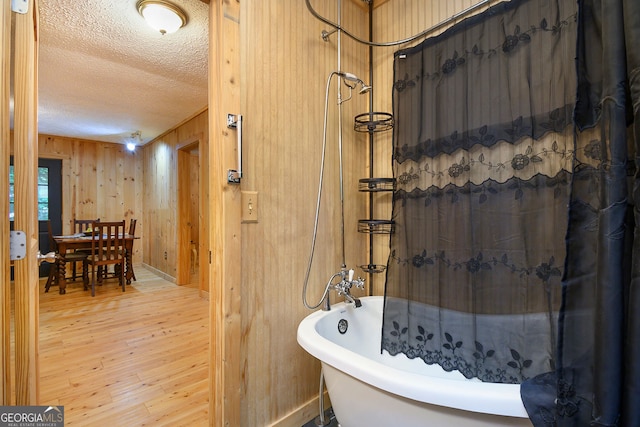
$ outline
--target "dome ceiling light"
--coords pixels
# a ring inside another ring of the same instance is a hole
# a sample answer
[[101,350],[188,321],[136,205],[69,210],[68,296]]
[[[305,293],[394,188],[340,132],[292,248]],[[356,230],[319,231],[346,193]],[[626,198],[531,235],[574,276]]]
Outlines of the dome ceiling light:
[[132,152],[135,151],[136,147],[142,145],[141,133],[142,132],[138,130],[138,131],[132,133],[131,136],[126,143],[126,146],[128,150]]
[[138,11],[148,24],[163,35],[169,33],[173,33],[183,26],[187,24],[187,16],[179,7],[169,2],[161,0],[140,0],[137,5]]

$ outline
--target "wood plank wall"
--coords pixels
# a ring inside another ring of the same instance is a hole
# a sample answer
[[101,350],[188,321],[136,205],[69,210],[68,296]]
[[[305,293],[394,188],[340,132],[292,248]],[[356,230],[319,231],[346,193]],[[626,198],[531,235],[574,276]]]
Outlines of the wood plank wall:
[[[319,363],[296,344],[296,329],[301,319],[311,312],[302,305],[301,295],[312,235],[322,144],[325,85],[328,74],[337,68],[337,43],[335,34],[325,43],[320,36],[322,29],[331,30],[308,13],[304,1],[288,0],[266,0],[259,2],[241,2],[242,109],[245,119],[245,175],[241,189],[259,192],[259,223],[242,225],[242,268],[243,318],[242,345],[243,387],[241,425],[299,426],[317,414]],[[368,197],[357,190],[358,178],[368,177],[368,135],[353,132],[353,116],[369,110],[368,97],[355,98],[344,104],[345,205],[346,257],[348,267],[368,263],[368,236],[356,232],[357,220],[368,216]],[[327,163],[318,238],[307,299],[315,304],[329,276],[340,268],[338,192],[336,91],[335,81],[330,92]],[[376,2],[374,13],[374,39],[378,41],[398,40],[419,32],[471,6],[474,0],[395,0]],[[392,63],[396,48],[374,48],[374,111],[392,111]],[[342,36],[342,69],[369,80],[368,48]],[[359,0],[342,0],[342,26],[360,37],[368,39],[368,12]],[[375,134],[375,176],[391,176],[391,136],[391,132]],[[310,2],[320,14],[333,21],[337,21],[337,1],[315,1]],[[376,237],[374,262],[385,265],[388,257],[388,239]],[[383,195],[375,200],[375,217],[391,218],[391,200]],[[383,294],[384,274],[374,278],[374,294]]]
[[[5,2],[0,5],[0,52],[1,56],[0,69],[0,199],[0,217],[9,218],[9,164],[10,142],[10,115],[11,47],[12,41],[11,14],[10,3]],[[0,387],[0,405],[10,405],[12,392],[11,351],[11,309],[10,262],[10,248],[8,236],[10,231],[9,221],[2,221],[0,233],[0,332],[2,336],[0,346],[0,379],[2,383]]]
[[[206,159],[208,151],[208,114],[205,110],[144,146],[140,168],[145,171],[140,180],[142,184],[137,200],[144,206],[144,220],[142,226],[138,223],[139,228],[144,237],[141,241],[143,256],[143,263],[162,273],[169,278],[175,278],[177,266],[177,214],[178,198],[177,147],[194,142],[199,142],[198,154],[201,159]],[[205,265],[201,260],[207,256],[206,250],[201,246],[198,251],[201,265]],[[207,176],[201,176],[200,181],[206,183]],[[201,218],[200,225],[204,224],[206,218]],[[202,201],[208,200],[205,194]]]
[[[207,111],[204,110],[132,153],[125,149],[125,145],[48,135],[39,135],[39,156],[46,158],[61,159],[63,163],[63,232],[71,232],[73,218],[100,218],[104,220],[137,219],[136,236],[140,237],[139,244],[134,245],[134,264],[144,263],[170,279],[175,278],[176,262],[177,181],[176,153],[177,147],[185,142],[199,142],[199,156],[206,156],[208,128]],[[203,248],[199,247],[200,264],[207,255]],[[189,202],[195,204],[206,203],[206,194],[203,199]],[[206,182],[207,176],[199,177]],[[204,217],[199,223],[205,223]]]
[[14,316],[15,344],[15,405],[34,405],[38,403],[38,342],[39,320],[38,301],[39,295],[37,257],[38,247],[37,204],[37,117],[38,95],[37,91],[38,73],[38,9],[36,0],[29,0],[27,4],[28,13],[15,15],[14,96],[14,136],[16,142],[14,156],[15,200],[15,213],[14,228],[25,232],[26,238],[26,251],[25,258],[14,262],[14,284],[15,312]]
[[[141,237],[140,243],[145,241],[142,225],[145,221],[143,217],[142,190],[143,182],[143,154],[140,148],[134,153],[128,151],[124,145],[111,143],[48,135],[38,135],[38,151],[41,158],[62,159],[63,189],[62,215],[63,233],[73,233],[73,218],[87,219],[92,218],[99,218],[104,221],[126,220],[128,225],[128,220],[135,217],[138,221],[135,235]],[[142,248],[140,244],[134,245],[133,264],[142,262]]]
[[[266,0],[259,2],[241,2],[241,112],[245,118],[245,162],[242,189],[259,192],[259,223],[242,225],[242,324],[240,364],[242,368],[241,425],[300,425],[316,406],[319,363],[299,347],[295,339],[297,324],[309,313],[300,300],[311,241],[322,144],[325,86],[329,73],[337,68],[337,34],[326,43],[319,35],[323,29],[331,30],[311,16],[301,0]],[[44,157],[62,158],[68,210],[62,215],[68,225],[74,216],[91,216],[138,217],[144,262],[170,276],[175,276],[176,146],[200,134],[209,135],[206,112],[158,139],[133,156],[107,144],[43,135],[39,139],[39,152]],[[367,197],[357,191],[358,179],[368,176],[368,138],[353,131],[353,116],[368,110],[368,98],[356,96],[343,104],[343,115],[346,260],[349,267],[367,263],[366,236],[356,232],[358,220],[367,216]],[[328,278],[341,267],[337,151],[336,79],[329,95],[328,146],[320,227],[307,300],[316,302]],[[375,40],[394,40],[412,35],[472,5],[474,1],[398,0],[381,2],[374,12]],[[392,60],[395,48],[375,48],[374,53],[374,111],[391,111]],[[341,70],[352,72],[368,81],[368,49],[342,36]],[[342,0],[342,26],[366,39],[368,16],[359,1]],[[391,135],[376,135],[376,176],[391,176]],[[336,22],[337,2],[311,2],[319,13]],[[390,218],[390,202],[376,201],[376,217]],[[376,246],[376,263],[385,264],[388,250],[384,242]],[[383,293],[381,282],[375,280],[375,294]],[[101,188],[103,183],[110,183],[107,194]]]
[[230,426],[241,425],[240,416],[242,380],[241,371],[242,364],[241,351],[241,300],[243,292],[240,275],[241,267],[241,231],[240,227],[241,205],[241,184],[228,182],[228,171],[234,169],[239,171],[238,156],[239,125],[234,132],[228,128],[228,116],[241,114],[239,94],[241,81],[239,77],[240,61],[240,6],[237,0],[220,0],[210,4],[209,19],[210,24],[209,41],[209,133],[210,147],[208,159],[209,178],[207,184],[209,203],[208,213],[210,229],[208,236],[210,255],[208,269],[210,277],[210,305],[209,342],[210,354],[209,389],[209,426]]
[[[242,346],[243,385],[241,425],[252,426],[282,425],[299,426],[310,419],[307,409],[316,414],[320,364],[297,345],[296,328],[302,318],[312,312],[303,306],[301,295],[310,249],[314,220],[322,146],[326,81],[330,73],[338,68],[336,33],[326,43],[321,37],[322,29],[331,30],[308,13],[304,0],[265,0],[257,2],[241,2],[242,111],[245,123],[244,137],[245,161],[242,189],[259,192],[258,223],[242,224]],[[341,261],[338,157],[337,96],[338,79],[334,77],[329,93],[329,112],[325,178],[317,243],[309,287],[308,302],[315,304],[332,274],[340,270]],[[366,262],[366,236],[357,233],[357,220],[365,216],[365,197],[357,191],[358,179],[366,176],[366,138],[353,130],[353,116],[368,111],[368,97],[354,94],[352,99],[343,103],[343,124],[346,254],[346,265],[353,267]],[[367,79],[367,49],[342,36],[341,69]],[[366,37],[367,16],[356,2],[342,0],[342,25],[362,37]],[[337,21],[337,1],[311,1],[317,12],[333,21]],[[343,86],[343,98],[349,96]]]

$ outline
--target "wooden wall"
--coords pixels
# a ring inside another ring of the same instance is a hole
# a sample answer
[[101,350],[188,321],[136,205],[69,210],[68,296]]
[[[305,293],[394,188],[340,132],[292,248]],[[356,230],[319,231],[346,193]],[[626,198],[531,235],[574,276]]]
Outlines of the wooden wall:
[[[197,143],[198,147],[197,152],[189,151],[191,157],[198,156],[201,160],[206,158],[208,151],[208,124],[207,111],[205,110],[144,146],[141,155],[144,174],[141,180],[143,191],[139,198],[145,209],[144,220],[142,230],[145,237],[141,242],[143,250],[143,263],[170,279],[176,279],[178,250],[177,240],[178,220],[178,150],[183,147],[190,147]],[[197,205],[208,201],[206,194],[201,193],[198,199],[188,203]],[[199,240],[199,252],[200,260],[207,255],[207,250],[202,247],[204,240]],[[191,177],[198,172],[198,168],[182,171]],[[207,176],[200,174],[198,183],[207,182]],[[204,217],[197,221],[201,227],[206,226]],[[188,195],[194,191],[193,185],[185,189]],[[192,158],[188,161],[192,166],[200,163]],[[194,182],[195,178],[187,180]],[[206,284],[206,275],[203,280]]]
[[[141,237],[141,242],[145,241],[142,225],[145,221],[142,201],[143,167],[141,149],[130,153],[124,145],[49,135],[38,135],[38,157],[62,160],[63,187],[62,218],[64,233],[72,233],[74,218],[99,218],[104,221],[115,221],[125,219],[128,223],[130,218],[138,219],[136,235]],[[142,262],[142,250],[140,244],[134,244],[134,264]]]
[[[245,163],[242,189],[259,192],[259,223],[242,225],[242,348],[243,384],[241,425],[297,427],[317,415],[319,363],[300,348],[296,341],[297,325],[311,311],[303,306],[301,295],[312,235],[322,145],[325,85],[329,73],[337,68],[337,37],[335,33],[327,43],[320,36],[322,29],[331,30],[308,13],[303,0],[266,0],[259,2],[241,2],[242,112],[245,118]],[[355,98],[343,104],[344,120],[346,262],[349,267],[367,263],[368,236],[356,232],[358,219],[368,217],[368,196],[357,191],[358,179],[369,176],[368,135],[353,132],[353,116],[369,110],[368,96]],[[336,81],[330,90],[327,163],[318,238],[307,300],[315,304],[328,278],[341,267],[338,195]],[[384,42],[406,38],[450,17],[474,4],[472,0],[392,0],[376,2],[374,13],[374,40]],[[373,54],[374,88],[373,110],[392,112],[393,54],[399,47],[376,47]],[[342,36],[342,70],[354,73],[369,82],[368,48]],[[342,27],[362,38],[368,38],[368,12],[362,1],[342,0]],[[391,132],[376,134],[374,176],[391,176]],[[322,15],[333,21],[337,20],[337,1],[311,1],[312,5]],[[391,218],[391,198],[382,194],[375,199],[375,217]],[[374,263],[387,264],[388,238],[375,237]],[[373,294],[383,294],[383,274],[365,278],[373,284]]]
[[[303,0],[265,0],[257,2],[240,2],[241,62],[241,113],[244,117],[244,174],[242,191],[258,191],[258,223],[244,223],[241,227],[241,312],[227,314],[241,317],[239,364],[242,368],[241,425],[262,426],[298,426],[316,416],[319,363],[298,346],[295,335],[300,320],[311,312],[302,303],[302,289],[311,243],[322,145],[325,87],[330,72],[338,68],[338,46],[336,33],[326,43],[320,36],[322,30],[331,30],[308,13]],[[182,145],[200,140],[200,148],[208,149],[208,113],[204,112],[152,142],[134,154],[127,153],[123,146],[42,135],[39,140],[40,156],[63,159],[65,206],[63,220],[69,225],[73,217],[139,218],[138,233],[142,238],[136,256],[146,264],[169,277],[176,277],[177,151]],[[340,197],[338,185],[338,155],[337,78],[329,91],[328,145],[319,232],[307,299],[315,304],[331,275],[339,270],[341,262],[340,225]],[[369,110],[368,96],[356,96],[343,104],[344,186],[346,265],[351,268],[367,262],[367,236],[356,232],[358,219],[367,217],[367,196],[357,191],[358,179],[368,176],[368,137],[353,131],[353,116]],[[418,32],[474,4],[469,0],[392,0],[379,2],[374,14],[374,39],[384,41],[399,39]],[[374,111],[391,111],[392,61],[396,48],[374,48]],[[342,36],[340,68],[369,81],[368,48]],[[368,15],[360,0],[342,0],[342,26],[362,38],[368,37]],[[391,133],[375,136],[375,176],[391,176]],[[315,1],[311,2],[320,14],[336,22],[338,14],[337,2]],[[390,218],[390,200],[376,200],[376,217]],[[376,263],[385,264],[389,245],[377,238]],[[383,293],[379,275],[375,280],[374,294]],[[210,201],[205,193],[200,202],[206,206]],[[209,179],[201,174],[201,182]]]
[[[304,0],[266,0],[257,2],[241,2],[241,100],[244,117],[244,176],[241,190],[258,191],[259,222],[242,224],[242,337],[243,395],[241,425],[251,426],[282,425],[299,426],[316,415],[320,364],[297,345],[296,330],[301,319],[312,312],[302,304],[302,290],[311,244],[322,150],[326,82],[330,73],[338,68],[337,37],[335,33],[327,43],[321,37],[322,29],[330,30],[307,11]],[[332,274],[340,270],[341,260],[337,95],[338,79],[334,78],[330,89],[325,178],[317,244],[309,284],[308,301],[315,305]],[[351,269],[366,262],[366,236],[357,233],[357,221],[365,215],[365,197],[357,191],[358,179],[366,176],[366,138],[353,130],[353,116],[368,111],[368,97],[354,94],[352,99],[343,103],[343,123],[346,255],[346,263]],[[342,36],[341,69],[367,79],[367,49]],[[342,24],[362,37],[366,37],[366,15],[356,2],[343,0]],[[333,21],[337,20],[337,2],[312,1],[316,10]],[[343,85],[342,95],[344,100],[348,94]]]
[[[10,103],[11,95],[12,31],[11,25],[12,15],[10,5],[5,3],[0,6],[0,73],[0,199],[0,217],[9,218],[9,179],[10,127],[10,118],[11,114]],[[12,354],[11,341],[12,322],[11,318],[12,292],[10,284],[10,246],[8,236],[10,232],[9,221],[2,221],[0,225],[0,338],[0,405],[12,405],[12,382],[14,378],[12,374],[11,363]]]
[[[200,184],[198,173],[198,157],[208,149],[206,143],[208,131],[207,114],[206,110],[133,152],[129,152],[124,145],[118,144],[42,134],[38,138],[40,158],[62,159],[63,187],[63,197],[62,210],[63,232],[71,234],[73,218],[97,218],[108,220],[137,219],[136,235],[140,237],[139,243],[134,246],[134,264],[144,263],[170,278],[175,278],[176,266],[177,175],[176,158],[177,149],[184,144],[201,142],[198,153],[191,153],[190,167],[187,172],[190,177],[189,182]],[[202,223],[197,216],[199,203],[206,204],[206,198],[200,199],[197,190],[193,186],[186,190],[190,195],[191,212],[196,216],[190,219],[191,223]],[[198,232],[194,230],[192,238],[198,242],[199,256],[206,256],[206,251],[199,247],[203,244],[198,237]]]

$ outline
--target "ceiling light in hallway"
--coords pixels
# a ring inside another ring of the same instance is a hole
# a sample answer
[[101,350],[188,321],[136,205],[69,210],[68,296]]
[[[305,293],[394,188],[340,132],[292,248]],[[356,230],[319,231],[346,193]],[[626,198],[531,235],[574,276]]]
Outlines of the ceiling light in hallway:
[[162,35],[175,32],[187,23],[187,16],[179,7],[169,2],[161,0],[141,0],[137,5],[138,11],[150,26],[161,33]]

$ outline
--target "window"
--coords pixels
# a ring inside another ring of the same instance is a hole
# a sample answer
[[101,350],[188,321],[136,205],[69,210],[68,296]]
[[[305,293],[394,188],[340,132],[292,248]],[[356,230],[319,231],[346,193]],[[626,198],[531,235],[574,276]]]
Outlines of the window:
[[10,165],[9,174],[9,216],[10,221],[14,221],[15,217],[14,204],[15,206],[15,197],[14,174],[14,169],[13,165]]
[[[38,221],[45,221],[49,219],[49,168],[45,167],[38,167]],[[14,166],[10,164],[9,175],[9,218],[12,222],[15,218],[15,195],[14,172]]]
[[45,221],[49,219],[49,168],[43,167],[38,167],[38,221]]

